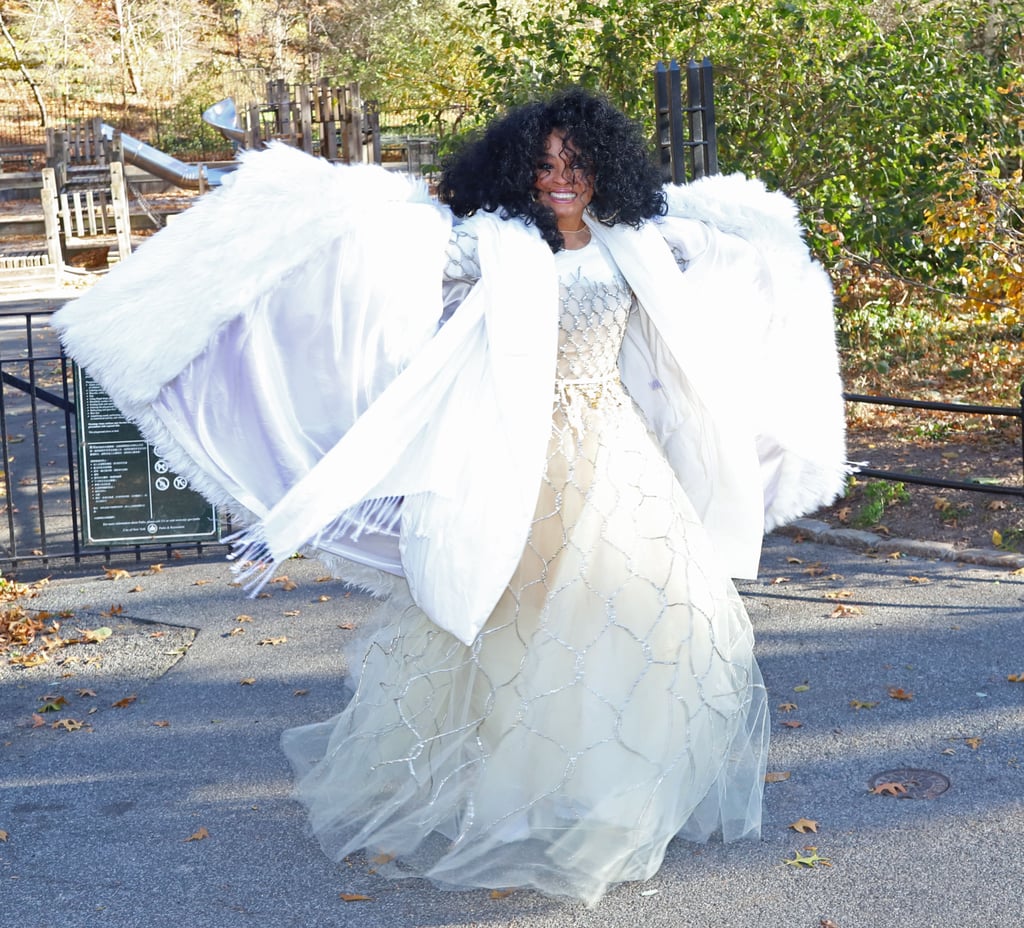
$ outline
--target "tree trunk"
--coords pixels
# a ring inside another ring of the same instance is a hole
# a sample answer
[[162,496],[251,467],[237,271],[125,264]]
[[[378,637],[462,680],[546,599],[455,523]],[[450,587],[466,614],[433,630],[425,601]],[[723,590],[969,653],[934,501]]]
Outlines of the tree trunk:
[[0,30],[11,49],[15,61],[18,65],[22,75],[33,92],[40,115],[42,127],[46,128],[48,124],[48,118],[45,103],[42,97],[38,86],[24,64],[14,40],[3,19],[2,13],[0,13]]

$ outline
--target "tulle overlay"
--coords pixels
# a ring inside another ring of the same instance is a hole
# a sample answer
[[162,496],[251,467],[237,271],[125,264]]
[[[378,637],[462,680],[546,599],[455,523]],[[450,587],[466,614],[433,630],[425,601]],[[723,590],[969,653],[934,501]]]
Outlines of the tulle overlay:
[[381,606],[350,666],[355,692],[346,709],[331,720],[286,731],[282,742],[298,776],[297,797],[308,807],[313,832],[333,859],[363,848],[378,859],[377,870],[392,876],[424,876],[449,887],[530,887],[594,904],[613,882],[645,879],[655,874],[674,835],[701,842],[717,831],[727,840],[758,833],[768,736],[766,696],[755,660],[750,622],[731,582],[719,574],[709,542],[691,505],[616,376],[616,357],[632,299],[627,286],[597,244],[560,254],[561,342],[547,468],[528,542],[517,570],[479,637],[468,647],[430,622],[403,588]]

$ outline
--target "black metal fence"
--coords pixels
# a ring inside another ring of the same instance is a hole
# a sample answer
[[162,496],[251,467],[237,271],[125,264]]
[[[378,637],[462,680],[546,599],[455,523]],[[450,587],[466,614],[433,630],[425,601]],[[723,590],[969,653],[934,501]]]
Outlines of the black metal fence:
[[678,184],[719,172],[713,86],[713,69],[710,59],[706,57],[699,63],[691,58],[686,65],[685,96],[687,102],[683,105],[683,73],[678,61],[658,62],[654,72],[654,93],[659,162],[665,180]]
[[4,457],[2,488],[5,502],[5,519],[0,531],[0,568],[5,572],[64,564],[169,558],[186,549],[201,554],[206,550],[222,551],[221,544],[148,544],[94,547],[84,545],[78,482],[78,449],[71,369],[47,320],[58,304],[39,301],[31,305],[0,307],[0,449]]
[[[959,415],[977,415],[1015,418],[1020,427],[1021,465],[1022,481],[1024,481],[1024,384],[1021,385],[1020,405],[1016,407],[950,403],[848,393],[844,393],[844,399],[849,403],[863,403],[893,407],[953,413]],[[1024,498],[1024,483],[1020,486],[1008,486],[979,481],[960,481],[912,473],[877,469],[866,466],[857,466],[858,475],[891,481],[937,487],[948,489],[975,491]]]

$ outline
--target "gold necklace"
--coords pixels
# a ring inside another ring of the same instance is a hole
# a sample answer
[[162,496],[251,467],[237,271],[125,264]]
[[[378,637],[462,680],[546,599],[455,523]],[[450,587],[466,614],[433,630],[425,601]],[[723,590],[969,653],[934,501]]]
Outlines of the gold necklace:
[[559,230],[561,234],[565,235],[572,234],[578,234],[585,231],[589,231],[588,227],[585,225],[576,230]]

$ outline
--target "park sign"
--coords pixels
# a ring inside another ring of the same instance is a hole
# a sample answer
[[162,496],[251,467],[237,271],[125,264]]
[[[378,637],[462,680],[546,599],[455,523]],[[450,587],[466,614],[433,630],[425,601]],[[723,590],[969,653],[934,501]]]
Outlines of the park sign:
[[74,365],[79,454],[78,458],[83,518],[83,545],[163,543],[218,540],[217,510],[190,486],[186,478],[171,471],[168,465],[142,437],[137,427],[127,420],[100,385],[80,366]]

